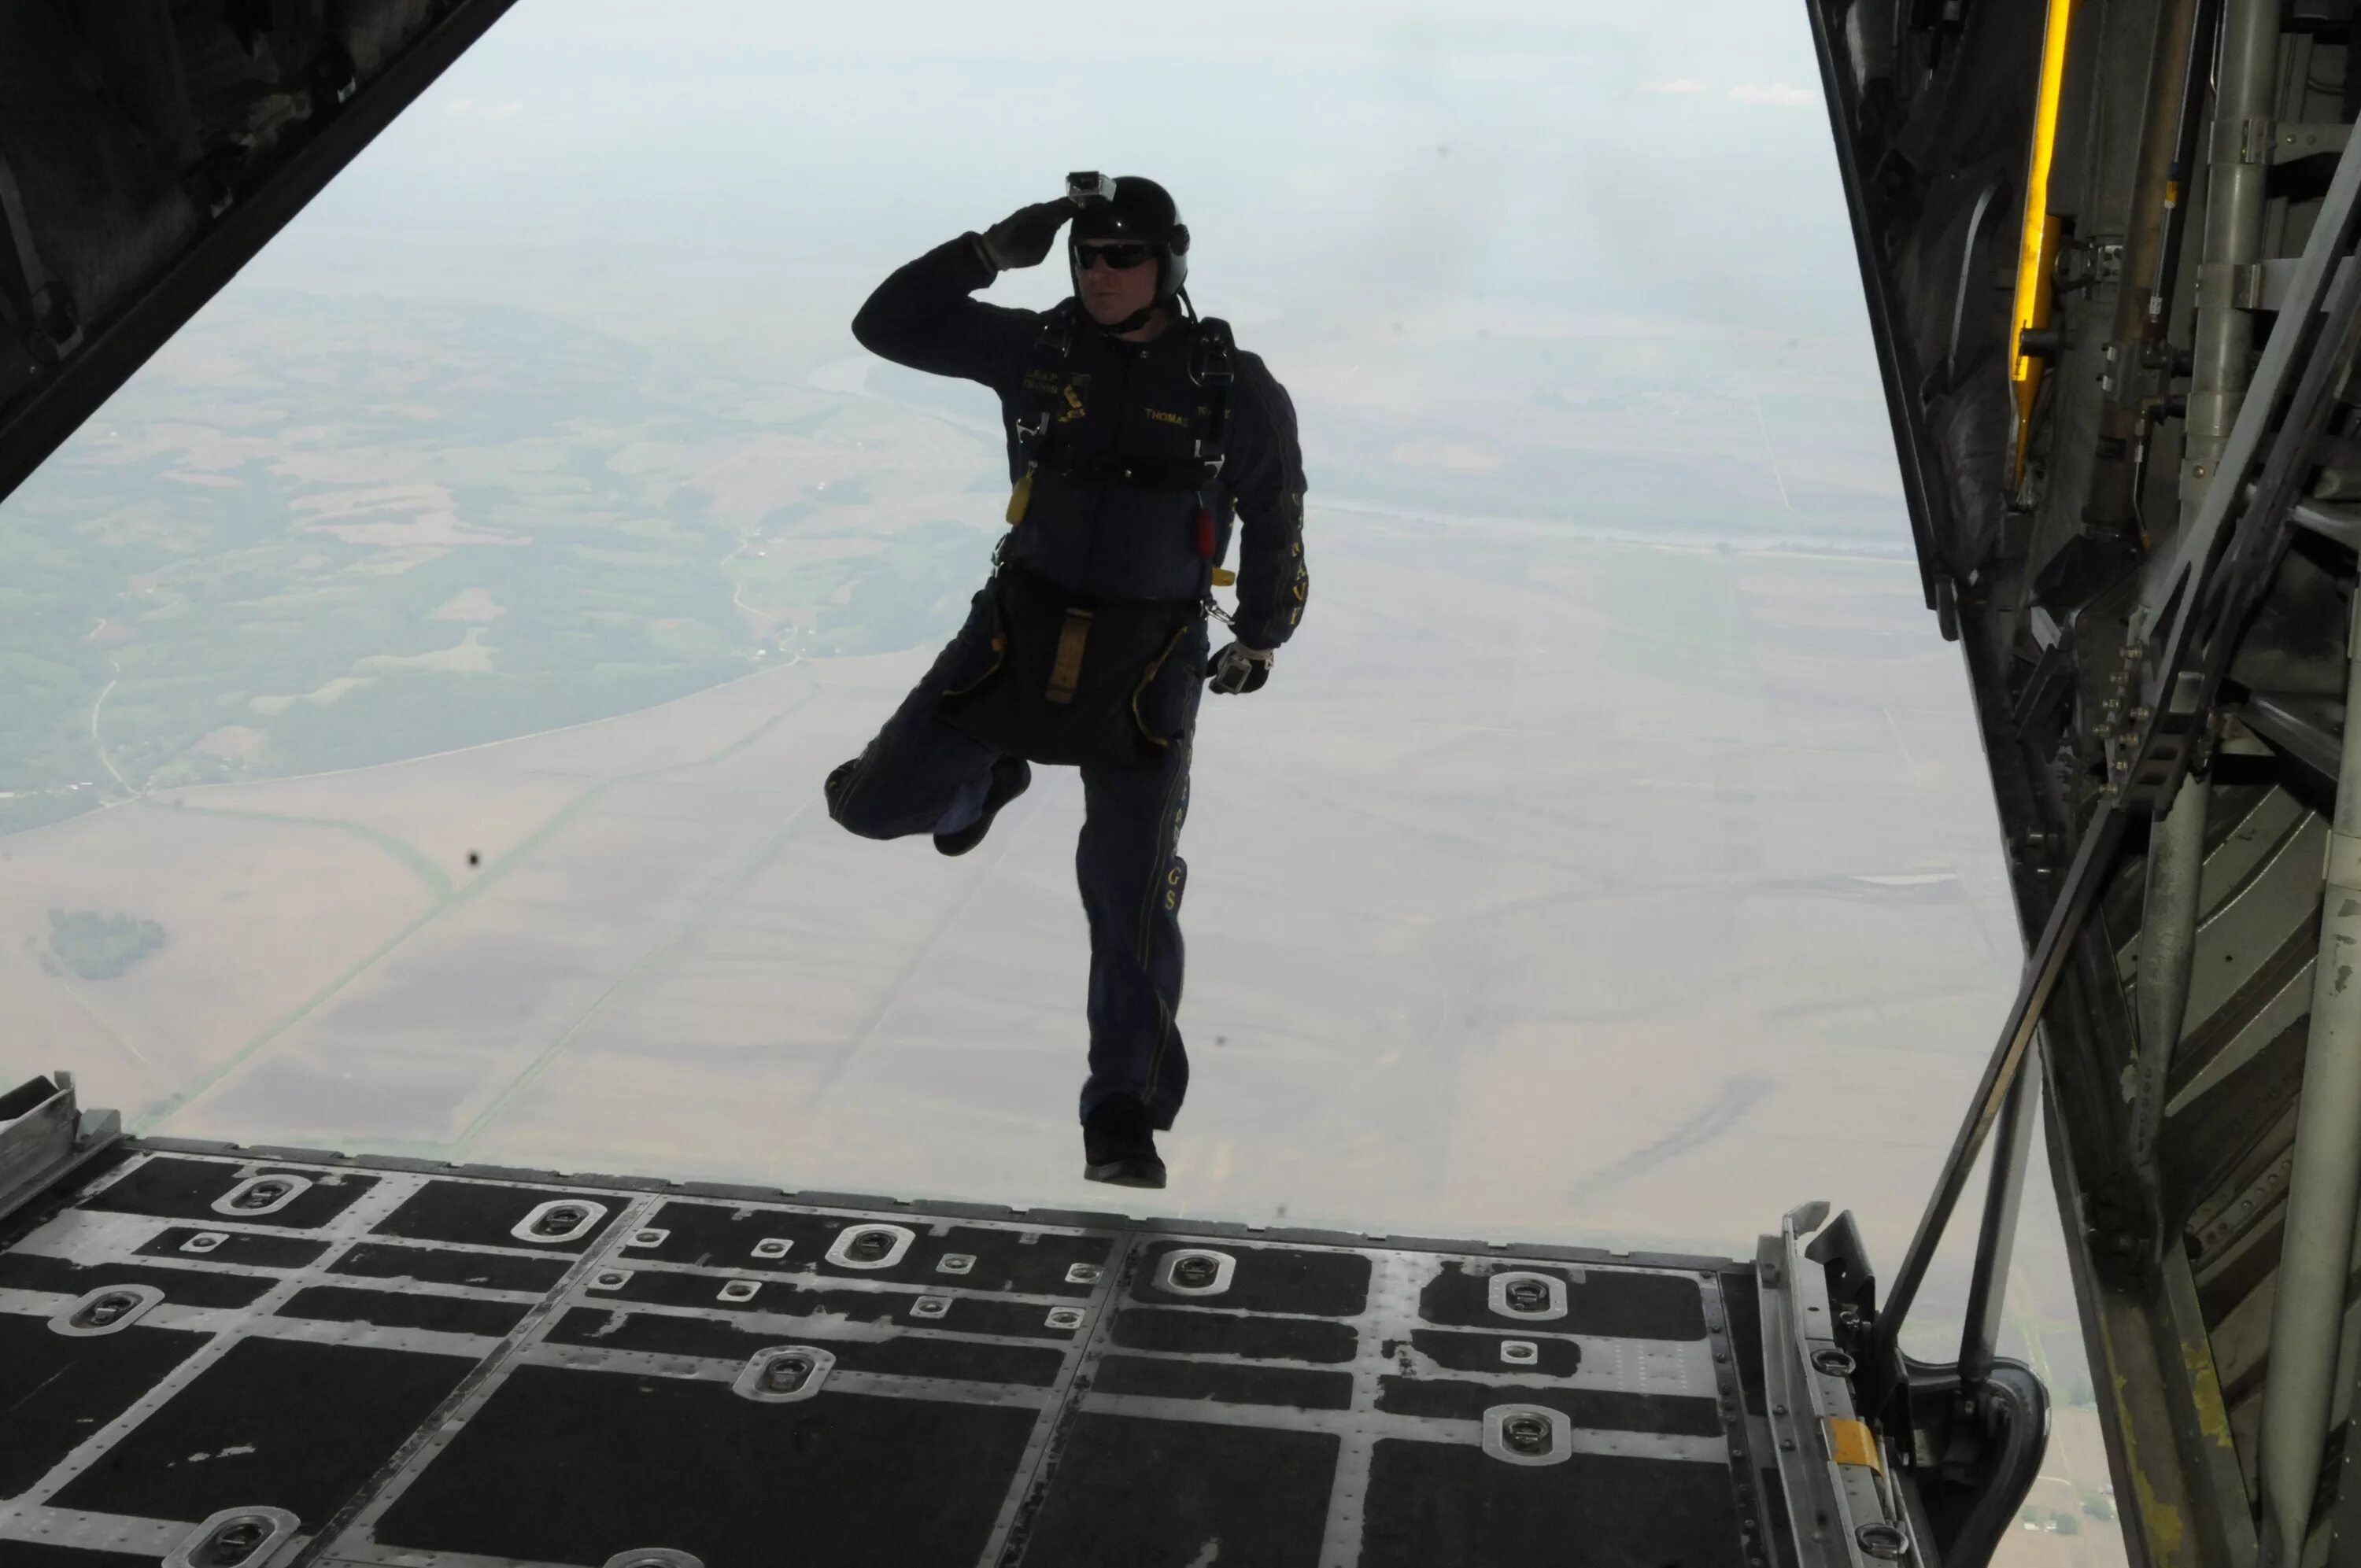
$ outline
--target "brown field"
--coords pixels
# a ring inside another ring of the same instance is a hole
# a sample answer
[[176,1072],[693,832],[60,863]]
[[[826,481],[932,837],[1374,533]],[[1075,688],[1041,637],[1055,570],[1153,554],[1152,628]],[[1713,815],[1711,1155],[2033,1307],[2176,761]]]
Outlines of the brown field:
[[[1369,548],[1323,562],[1318,617],[1262,699],[1208,707],[1188,841],[1196,1099],[1174,1143],[1175,1200],[1195,1212],[1290,1214],[1370,1225],[1742,1247],[1773,1206],[1823,1192],[1857,1204],[1875,1245],[1895,1249],[2015,969],[1981,766],[1952,652],[1931,636],[1907,571],[1885,565],[1664,554],[1636,588],[1690,586],[1735,620],[1693,644],[1679,605],[1634,600],[1627,552],[1443,539],[1464,570],[1431,573],[1413,526],[1356,517]],[[541,1163],[675,1166],[681,1155],[788,1184],[1075,1201],[1069,1123],[1082,1047],[1082,927],[1069,879],[1079,786],[1048,776],[968,861],[842,837],[815,806],[819,778],[866,738],[925,654],[786,665],[646,714],[353,773],[180,792],[12,839],[5,947],[21,967],[53,903],[161,919],[170,946],[81,1003],[33,970],[42,1050],[135,1106],[158,1098],[156,1082],[121,1077],[90,1007],[187,1096],[156,1124],[172,1133],[421,1149]],[[240,875],[238,854],[280,857],[287,870]],[[1742,1214],[1716,1198],[1732,1190],[1767,1195]]]

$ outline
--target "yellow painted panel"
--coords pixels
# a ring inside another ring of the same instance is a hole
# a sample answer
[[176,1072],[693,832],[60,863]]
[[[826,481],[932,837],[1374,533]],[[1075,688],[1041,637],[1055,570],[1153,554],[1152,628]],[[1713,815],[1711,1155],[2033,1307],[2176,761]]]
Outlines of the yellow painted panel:
[[1828,1418],[1827,1422],[1831,1454],[1837,1464],[1866,1466],[1883,1475],[1882,1459],[1873,1437],[1867,1424],[1856,1419],[1843,1418]]

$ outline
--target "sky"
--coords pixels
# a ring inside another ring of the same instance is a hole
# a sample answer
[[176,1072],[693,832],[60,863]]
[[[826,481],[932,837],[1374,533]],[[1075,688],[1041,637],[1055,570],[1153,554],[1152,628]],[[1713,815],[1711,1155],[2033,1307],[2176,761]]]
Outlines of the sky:
[[[1865,356],[1866,335],[1809,38],[1800,8],[1728,0],[1675,8],[1571,2],[1468,5],[1218,3],[1167,16],[1036,4],[821,8],[714,0],[687,13],[611,0],[525,0],[364,157],[366,178],[339,181],[251,270],[266,282],[506,297],[653,340],[786,349],[811,293],[858,296],[884,269],[927,246],[1055,192],[1070,168],[1145,172],[1173,190],[1198,241],[1191,271],[1202,306],[1242,325],[1345,308],[1419,306],[1468,294],[1543,315],[1570,307],[1846,338]],[[1060,291],[1053,269],[1004,283],[996,297],[1038,306]]]

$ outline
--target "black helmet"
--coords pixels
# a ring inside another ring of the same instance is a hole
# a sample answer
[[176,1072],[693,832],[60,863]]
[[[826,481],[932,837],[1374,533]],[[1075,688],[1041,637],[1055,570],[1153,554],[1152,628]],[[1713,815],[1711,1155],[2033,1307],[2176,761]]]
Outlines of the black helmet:
[[1159,183],[1143,177],[1121,177],[1114,181],[1114,197],[1083,201],[1072,222],[1069,251],[1076,292],[1082,285],[1078,243],[1084,240],[1137,240],[1152,246],[1159,272],[1155,304],[1168,307],[1185,284],[1190,235],[1170,193]]

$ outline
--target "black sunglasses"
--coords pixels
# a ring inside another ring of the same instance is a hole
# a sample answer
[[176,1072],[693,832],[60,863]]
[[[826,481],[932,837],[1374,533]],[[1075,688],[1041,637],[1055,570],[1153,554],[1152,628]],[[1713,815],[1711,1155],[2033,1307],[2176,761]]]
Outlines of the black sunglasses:
[[1102,258],[1109,267],[1118,269],[1128,269],[1143,264],[1154,256],[1154,247],[1143,242],[1115,242],[1112,243],[1077,242],[1073,247],[1077,269],[1087,270],[1093,258]]

